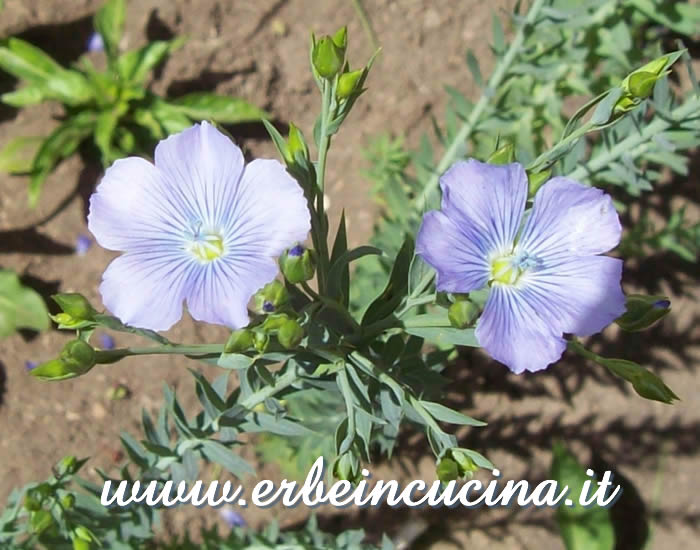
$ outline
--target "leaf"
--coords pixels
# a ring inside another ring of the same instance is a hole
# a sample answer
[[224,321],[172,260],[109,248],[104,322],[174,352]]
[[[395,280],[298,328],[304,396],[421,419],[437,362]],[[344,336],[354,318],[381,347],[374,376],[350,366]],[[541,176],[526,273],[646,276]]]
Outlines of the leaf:
[[379,256],[383,255],[382,250],[372,246],[361,246],[349,251],[346,251],[335,260],[331,261],[331,266],[328,277],[329,287],[328,291],[330,296],[337,299],[347,306],[349,294],[349,264],[353,261],[368,255],[375,255]]
[[107,0],[95,15],[94,20],[94,26],[98,33],[102,36],[105,52],[111,64],[117,60],[119,44],[122,36],[126,13],[126,0]]
[[14,174],[21,173],[28,173],[31,169],[34,155],[44,138],[40,136],[22,136],[11,139],[0,152],[0,172],[10,173]]
[[598,104],[591,117],[589,122],[597,127],[608,122],[612,116],[613,110],[617,102],[623,96],[623,90],[619,87],[612,88]]
[[414,255],[414,241],[410,236],[406,235],[404,242],[396,257],[388,282],[384,290],[369,306],[363,316],[362,321],[362,326],[366,326],[387,317],[393,313],[406,295],[408,287],[408,277],[411,261]]
[[425,282],[427,276],[433,272],[433,270],[419,255],[414,255],[409,270],[408,293],[410,296],[414,296],[415,294],[424,290],[423,288],[419,288],[420,284]]
[[242,99],[218,95],[205,92],[195,92],[170,101],[169,105],[191,118],[198,121],[205,120],[210,120],[222,123],[234,123],[258,121],[269,117],[268,113]]
[[247,432],[265,432],[287,437],[300,437],[312,435],[315,433],[303,425],[285,418],[277,418],[269,413],[252,412],[246,421],[240,424],[240,430]]
[[484,83],[478,61],[474,54],[471,50],[468,50],[466,57],[466,61],[469,69],[472,74],[475,84],[479,87],[483,87]]
[[229,353],[223,353],[218,359],[216,364],[220,367],[228,369],[239,370],[248,368],[254,363],[254,359],[243,354]]
[[78,148],[81,142],[92,133],[94,126],[94,119],[92,113],[85,111],[74,117],[67,120],[57,127],[43,142],[34,158],[32,169],[32,176],[29,188],[29,199],[32,206],[36,205],[41,189],[46,178],[58,162],[74,153]]
[[487,425],[485,422],[477,420],[454,410],[437,403],[428,401],[420,401],[421,405],[437,420],[453,424],[462,425],[475,426],[479,427]]
[[48,79],[60,73],[65,70],[58,63],[40,49],[23,40],[16,38],[10,38],[0,42],[0,68],[18,78],[26,80],[34,84],[44,85]]
[[117,70],[122,79],[133,84],[142,84],[148,76],[149,72],[155,68],[161,63],[173,52],[182,46],[185,41],[182,37],[167,41],[154,41],[141,48],[124,53],[117,59],[116,64]]
[[236,477],[241,478],[247,475],[254,475],[255,471],[246,461],[219,442],[212,440],[204,440],[202,443],[202,452],[209,461],[219,464],[225,468]]
[[[341,273],[335,275],[333,279],[329,277],[329,283],[332,289],[331,296],[338,298],[343,300],[343,304],[347,306],[349,298],[349,286],[350,282],[349,275],[349,268],[346,263],[344,268]],[[347,250],[347,233],[346,228],[345,213],[343,208],[332,250],[330,261],[330,265],[333,266]],[[334,295],[333,291],[336,291]]]
[[570,507],[564,504],[557,508],[556,517],[565,546],[567,550],[613,550],[615,546],[615,536],[609,510],[596,505],[585,507],[579,504],[579,497],[585,482],[590,479],[586,474],[585,470],[567,450],[563,445],[555,445],[550,477],[558,483],[560,487],[567,486],[570,490],[569,497],[575,505]]
[[405,332],[412,335],[420,337],[435,344],[440,346],[449,345],[456,345],[472,347],[480,347],[475,335],[475,329],[459,329],[451,327],[406,327]]
[[112,147],[113,136],[117,127],[121,113],[115,109],[100,112],[96,120],[94,135],[94,140],[102,156],[102,164],[105,168],[115,159]]
[[0,270],[0,339],[9,336],[18,328],[32,329],[37,331],[49,329],[50,325],[47,308],[41,296],[33,289],[23,286],[15,273],[8,270]]
[[13,107],[24,107],[40,103],[46,99],[47,99],[45,90],[42,86],[34,85],[28,85],[12,92],[3,93],[0,99],[4,103]]

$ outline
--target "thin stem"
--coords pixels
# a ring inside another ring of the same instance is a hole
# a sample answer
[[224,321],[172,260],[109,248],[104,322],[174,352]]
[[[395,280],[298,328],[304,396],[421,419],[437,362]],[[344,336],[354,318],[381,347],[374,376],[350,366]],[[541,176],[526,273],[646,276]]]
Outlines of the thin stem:
[[436,297],[435,293],[430,293],[430,294],[422,296],[415,298],[409,298],[401,309],[397,311],[396,316],[400,318],[404,315],[411,309],[418,306],[433,303]]
[[436,168],[417,199],[417,210],[422,211],[432,202],[431,198],[437,191],[437,186],[440,176],[455,160],[461,147],[473,131],[477,123],[502,82],[524,43],[526,30],[534,23],[541,9],[547,0],[535,0],[532,5],[524,21],[518,30],[506,53],[499,61],[481,97],[470,113],[468,118],[456,134],[450,145],[443,155]]
[[303,281],[302,280],[301,285],[305,292],[314,300],[319,300],[319,295],[310,286],[307,281]]
[[364,31],[368,37],[373,51],[377,51],[379,48],[378,38],[372,26],[366,11],[360,0],[353,0],[353,5],[357,14]]
[[297,370],[296,366],[292,366],[288,361],[287,371],[276,379],[274,384],[262,388],[239,404],[248,409],[252,409],[257,405],[264,402],[268,398],[273,396],[290,386],[299,381],[301,378]]
[[316,244],[319,255],[319,264],[317,272],[318,287],[320,295],[325,295],[327,286],[327,273],[329,265],[329,261],[327,238],[328,232],[327,223],[324,211],[326,161],[331,138],[328,134],[328,125],[333,114],[331,106],[334,85],[324,79],[323,83],[322,104],[321,123],[318,149],[318,160],[316,172],[317,178],[317,195],[316,208],[320,229]]
[[110,350],[100,350],[96,351],[96,355],[97,363],[107,363],[115,361],[128,356],[145,355],[179,354],[184,355],[205,355],[220,354],[224,352],[224,344],[218,344],[186,345],[173,344],[172,345],[162,346],[136,347],[122,348]]

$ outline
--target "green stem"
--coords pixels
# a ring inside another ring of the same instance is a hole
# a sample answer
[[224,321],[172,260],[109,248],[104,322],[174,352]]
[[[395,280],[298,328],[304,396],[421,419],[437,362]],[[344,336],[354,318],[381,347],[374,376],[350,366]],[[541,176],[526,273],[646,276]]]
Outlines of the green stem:
[[[402,317],[411,309],[418,306],[433,303],[436,297],[436,293],[431,293],[423,296],[419,296],[415,298],[407,298],[405,305],[401,309],[397,311],[396,316],[400,318]],[[432,279],[432,274],[430,278]]]
[[109,363],[128,356],[145,355],[179,354],[184,355],[204,355],[221,354],[224,350],[224,344],[218,344],[186,345],[175,344],[170,345],[142,347],[136,347],[122,348],[110,350],[97,350],[96,355],[97,363]]
[[300,376],[296,367],[291,366],[289,362],[287,364],[287,371],[276,379],[274,384],[262,388],[241,402],[240,404],[247,409],[252,409],[257,405],[264,402],[268,398],[273,396],[300,380]]
[[470,113],[468,118],[456,134],[452,142],[439,162],[435,171],[418,197],[416,210],[420,212],[433,202],[432,198],[438,189],[437,185],[440,177],[455,160],[461,147],[473,131],[476,125],[490,101],[496,95],[496,91],[502,83],[511,65],[520,51],[525,39],[526,30],[535,22],[540,11],[547,0],[535,0],[532,5],[523,23],[519,28],[505,55],[499,61],[481,97]]
[[301,285],[304,290],[312,299],[313,300],[319,300],[319,296],[310,286],[307,281],[303,281],[302,280]]
[[326,161],[331,138],[328,134],[328,125],[333,114],[331,107],[334,86],[325,79],[323,83],[321,124],[318,148],[318,159],[316,171],[317,181],[317,193],[316,210],[320,227],[316,242],[319,260],[317,275],[319,293],[325,296],[327,285],[327,277],[330,260],[329,259],[327,239],[328,229],[324,210]]

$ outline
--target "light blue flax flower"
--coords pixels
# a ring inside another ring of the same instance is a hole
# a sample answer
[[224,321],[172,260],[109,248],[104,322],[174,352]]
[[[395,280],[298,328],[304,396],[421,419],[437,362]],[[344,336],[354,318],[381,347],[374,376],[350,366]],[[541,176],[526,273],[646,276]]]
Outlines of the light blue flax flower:
[[104,305],[123,322],[133,326],[155,330],[167,330],[181,318],[184,301],[194,319],[237,329],[249,323],[247,305],[253,294],[276,276],[278,269],[275,259],[286,249],[305,239],[310,229],[310,215],[302,189],[278,161],[257,159],[246,165],[240,148],[211,125],[204,122],[160,142],[155,151],[155,165],[136,156],[118,160],[108,170],[90,200],[89,227],[101,247],[126,252],[113,261],[104,273],[100,289]]
[[490,286],[489,296],[476,328],[477,339],[490,355],[517,373],[542,370],[560,358],[566,346],[565,333],[586,336],[599,332],[625,311],[625,298],[621,289],[622,260],[600,255],[614,248],[620,241],[621,226],[610,197],[602,191],[562,177],[552,178],[538,190],[529,216],[524,220],[529,181],[523,168],[519,163],[497,166],[470,160],[455,163],[441,178],[442,199],[441,210],[426,213],[417,238],[417,253],[437,271],[437,290],[463,294]]

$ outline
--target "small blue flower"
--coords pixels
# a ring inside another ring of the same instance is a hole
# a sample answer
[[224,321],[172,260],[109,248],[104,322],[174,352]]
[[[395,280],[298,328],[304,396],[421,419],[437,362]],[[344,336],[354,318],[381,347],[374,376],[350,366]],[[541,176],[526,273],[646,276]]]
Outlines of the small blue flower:
[[75,249],[75,253],[79,256],[84,256],[92,245],[92,241],[89,236],[85,235],[79,235],[76,239]]
[[292,248],[288,251],[288,256],[295,257],[299,257],[303,255],[305,248],[301,245],[297,245]]
[[97,32],[93,32],[89,38],[87,42],[86,47],[87,51],[92,52],[100,52],[104,50],[104,42],[102,36]]
[[227,507],[220,510],[220,514],[222,518],[230,528],[239,527],[246,527],[247,524],[242,516],[230,508]]
[[416,252],[437,271],[437,290],[464,293],[490,287],[489,295],[476,329],[476,337],[488,353],[516,373],[541,370],[560,358],[566,346],[563,333],[586,336],[600,331],[625,311],[625,298],[620,287],[622,260],[598,255],[613,249],[620,241],[621,226],[610,197],[602,191],[562,177],[552,178],[539,189],[528,217],[523,222],[529,183],[523,167],[517,163],[498,166],[471,160],[456,162],[441,178],[442,198],[441,210],[426,213],[417,237]]
[[115,348],[115,343],[114,339],[110,334],[104,333],[100,333],[98,337],[99,345],[101,349],[106,350],[111,350]]
[[305,239],[310,229],[310,215],[302,189],[278,161],[257,159],[245,166],[242,150],[210,124],[204,122],[159,142],[155,152],[155,165],[135,156],[116,161],[106,172],[90,201],[88,227],[103,248],[126,252],[110,264],[104,274],[100,290],[105,306],[125,324],[155,330],[167,330],[181,318],[185,301],[193,319],[239,329],[249,324],[247,304],[256,291],[274,279],[278,272],[275,258],[292,245]]
[[25,361],[25,369],[28,371],[30,371],[37,367],[39,363],[35,361],[30,360],[26,360],[28,361]]

